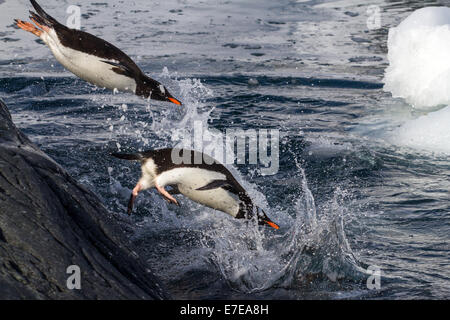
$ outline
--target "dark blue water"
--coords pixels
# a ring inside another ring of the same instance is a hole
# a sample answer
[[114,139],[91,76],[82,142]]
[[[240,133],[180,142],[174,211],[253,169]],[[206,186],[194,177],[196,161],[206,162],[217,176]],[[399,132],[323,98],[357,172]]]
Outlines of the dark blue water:
[[[26,18],[29,7],[26,1],[6,1],[0,4],[0,94],[11,110],[15,123],[36,143],[82,183],[97,194],[123,225],[123,231],[140,249],[138,253],[158,275],[174,298],[355,299],[449,299],[450,164],[447,155],[398,145],[385,136],[399,124],[417,116],[413,109],[382,90],[388,28],[397,24],[413,10],[425,5],[423,1],[374,1],[381,9],[382,27],[371,31],[367,26],[367,4],[363,1],[257,1],[198,2],[166,1],[159,3],[113,1],[108,3],[86,2],[82,4],[82,28],[111,41],[133,57],[146,72],[163,83],[185,103],[184,107],[144,100],[125,93],[114,94],[86,83],[64,70],[45,47],[28,34],[12,27],[12,18]],[[180,197],[181,208],[169,205],[154,191],[145,191],[138,199],[134,216],[125,215],[128,197],[139,176],[139,165],[111,158],[111,152],[174,146],[193,133],[196,126],[211,134],[225,133],[227,129],[276,129],[280,131],[279,170],[275,175],[261,175],[261,164],[233,165],[229,167],[253,198],[282,227],[278,231],[254,227]],[[46,1],[43,5],[57,18],[64,21],[69,2]],[[373,290],[367,289],[368,266],[381,268],[381,288]],[[444,5],[442,1],[429,1],[426,5]]]

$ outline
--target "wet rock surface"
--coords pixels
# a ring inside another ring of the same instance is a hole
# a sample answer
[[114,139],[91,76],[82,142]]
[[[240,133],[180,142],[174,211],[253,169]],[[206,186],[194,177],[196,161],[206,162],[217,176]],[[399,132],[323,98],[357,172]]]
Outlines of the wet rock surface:
[[[5,104],[0,99],[0,299],[161,299],[168,298],[155,277],[139,258],[125,237],[117,221],[96,196],[79,184],[60,166],[45,154],[15,127]],[[79,266],[81,273],[81,289],[68,290],[67,281],[72,274],[66,272],[70,265]]]

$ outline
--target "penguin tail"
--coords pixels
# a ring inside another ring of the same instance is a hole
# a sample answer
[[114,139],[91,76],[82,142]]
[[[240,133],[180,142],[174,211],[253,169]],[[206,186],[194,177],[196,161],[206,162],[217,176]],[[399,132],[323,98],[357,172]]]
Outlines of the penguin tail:
[[37,14],[31,11],[30,12],[30,18],[38,23],[38,24],[52,28],[55,25],[59,24],[58,21],[46,13],[35,0],[30,0],[31,3],[35,10],[36,10]]
[[139,161],[143,159],[143,157],[141,153],[124,154],[122,153],[112,153],[111,155],[117,158],[125,160],[135,161]]

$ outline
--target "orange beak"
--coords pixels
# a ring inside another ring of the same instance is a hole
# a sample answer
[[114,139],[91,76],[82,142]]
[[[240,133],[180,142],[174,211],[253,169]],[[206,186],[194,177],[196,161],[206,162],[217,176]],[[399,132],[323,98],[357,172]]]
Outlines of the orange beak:
[[173,103],[181,106],[182,104],[180,101],[174,98],[170,98],[169,96],[168,100]]
[[264,221],[264,222],[273,228],[278,230],[280,227],[278,225],[271,221]]

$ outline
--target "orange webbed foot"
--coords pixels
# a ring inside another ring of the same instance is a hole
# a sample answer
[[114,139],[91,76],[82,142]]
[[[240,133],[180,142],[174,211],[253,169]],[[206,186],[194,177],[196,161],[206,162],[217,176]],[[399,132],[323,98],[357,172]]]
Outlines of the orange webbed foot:
[[50,29],[50,28],[44,25],[39,24],[34,18],[30,17],[31,21],[39,28],[43,30],[44,32],[48,32]]
[[17,26],[22,29],[28,32],[30,32],[39,37],[42,35],[43,31],[37,28],[31,23],[16,19],[15,21]]
[[165,189],[157,184],[155,186],[156,188],[162,195],[166,200],[175,204],[178,206],[180,206],[179,205],[176,199],[169,194]]

